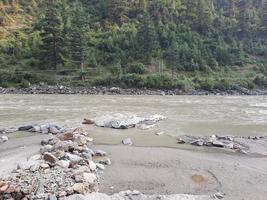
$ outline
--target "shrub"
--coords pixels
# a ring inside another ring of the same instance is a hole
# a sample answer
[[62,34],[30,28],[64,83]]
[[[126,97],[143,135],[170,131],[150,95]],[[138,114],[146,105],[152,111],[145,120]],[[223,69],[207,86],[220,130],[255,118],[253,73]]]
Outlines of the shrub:
[[145,66],[141,63],[133,63],[131,64],[130,64],[127,70],[127,73],[134,74],[144,74],[146,71]]

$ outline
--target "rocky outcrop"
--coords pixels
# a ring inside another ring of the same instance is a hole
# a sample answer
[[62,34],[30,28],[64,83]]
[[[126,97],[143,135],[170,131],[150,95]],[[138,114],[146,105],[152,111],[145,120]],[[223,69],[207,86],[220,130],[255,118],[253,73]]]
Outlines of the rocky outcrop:
[[161,115],[155,115],[148,117],[141,117],[131,114],[126,114],[116,113],[112,113],[114,114],[109,114],[98,117],[93,120],[94,121],[96,126],[103,127],[118,129],[126,129],[136,127],[143,129],[146,129],[151,128],[156,125],[157,122],[162,120],[167,118]]
[[0,180],[0,199],[63,199],[67,196],[75,194],[86,194],[94,192],[98,192],[100,174],[99,172],[105,169],[104,165],[110,165],[111,163],[110,159],[106,157],[107,153],[101,150],[97,150],[96,153],[91,149],[92,146],[91,139],[86,136],[89,134],[81,129],[73,129],[72,131],[68,130],[67,132],[54,135],[51,134],[51,137],[41,142],[43,146],[40,150],[40,154],[34,155],[25,162],[19,164],[16,170],[14,170],[10,177]]

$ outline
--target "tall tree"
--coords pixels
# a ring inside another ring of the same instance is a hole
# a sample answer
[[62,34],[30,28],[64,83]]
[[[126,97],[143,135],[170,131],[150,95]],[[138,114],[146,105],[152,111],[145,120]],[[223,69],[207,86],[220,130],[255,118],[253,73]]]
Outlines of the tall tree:
[[80,67],[83,72],[86,57],[89,55],[89,51],[88,34],[90,31],[90,17],[80,2],[76,0],[71,11],[72,14],[70,18],[70,26],[68,32],[68,38],[70,42],[70,48],[69,50],[71,55],[71,59],[80,66]]
[[46,0],[44,6],[44,13],[41,14],[38,23],[37,21],[37,26],[41,33],[40,33],[42,40],[42,47],[41,45],[42,53],[41,51],[42,56],[42,60],[44,60],[47,67],[50,67],[55,70],[57,69],[57,66],[63,62],[62,58],[63,44],[63,33],[62,35],[63,27],[63,23],[61,13],[60,11],[62,7],[61,6],[60,2],[56,0]]
[[127,0],[107,0],[107,6],[108,16],[110,20],[115,22],[121,25],[129,20],[128,19],[129,4]]

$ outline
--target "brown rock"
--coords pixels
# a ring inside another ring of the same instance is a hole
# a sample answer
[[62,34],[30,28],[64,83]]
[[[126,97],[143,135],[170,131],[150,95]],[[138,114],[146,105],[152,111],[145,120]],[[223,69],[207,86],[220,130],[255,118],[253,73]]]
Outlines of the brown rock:
[[57,137],[62,141],[73,140],[73,132],[64,132],[66,133],[59,134]]
[[55,164],[57,161],[57,159],[53,154],[49,153],[45,153],[43,157],[43,159],[51,164]]
[[9,193],[10,194],[18,191],[19,189],[20,188],[16,188],[14,185],[10,185],[9,187],[5,192],[5,193]]
[[82,123],[83,124],[90,124],[88,125],[94,124],[94,121],[90,119],[86,119],[86,117]]
[[5,183],[1,186],[0,191],[0,193],[2,193],[6,191],[8,189],[10,184],[9,183]]
[[81,193],[79,194],[84,194],[85,192],[85,187],[83,183],[75,183],[72,188],[74,192]]

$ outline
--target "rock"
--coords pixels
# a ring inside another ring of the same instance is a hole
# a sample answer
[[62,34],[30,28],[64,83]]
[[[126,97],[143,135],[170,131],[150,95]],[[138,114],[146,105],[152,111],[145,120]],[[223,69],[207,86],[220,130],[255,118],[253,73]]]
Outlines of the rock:
[[83,179],[90,184],[93,184],[97,179],[96,175],[93,173],[84,173],[83,175]]
[[182,138],[178,138],[177,141],[178,144],[184,144],[185,142]]
[[95,163],[93,161],[89,161],[89,168],[93,171],[95,171],[97,167]]
[[33,125],[26,125],[24,126],[20,126],[18,129],[18,131],[27,131],[31,129],[32,127],[33,129]]
[[8,141],[10,139],[6,136],[1,136],[0,139],[0,143],[4,143]]
[[54,146],[54,149],[66,151],[70,151],[68,150],[73,149],[75,148],[75,144],[70,140],[66,140],[68,141],[61,141],[57,142]]
[[95,153],[96,156],[106,156],[108,154],[106,152],[101,150],[97,150]]
[[224,197],[224,195],[219,192],[218,191],[215,195],[214,193],[214,197],[217,199],[223,199]]
[[189,143],[196,146],[203,146],[204,145],[204,141],[200,139],[196,140],[192,142]]
[[140,127],[147,127],[152,128],[150,127],[155,126],[155,123],[161,120],[165,119],[165,117],[160,115],[155,115],[148,117],[141,117],[131,114],[126,114],[116,113],[112,113],[114,114],[105,115],[94,119],[95,123],[95,125],[101,127],[105,127],[119,129],[126,129],[135,127],[137,125]]
[[39,163],[38,161],[32,160],[27,160],[29,161],[22,162],[17,165],[17,169],[28,170],[32,167],[30,166],[32,166]]
[[86,172],[91,172],[90,168],[87,166],[79,166],[77,170],[75,170],[75,174],[76,173],[80,174]]
[[119,93],[120,92],[120,88],[116,87],[113,87],[109,89],[109,91],[115,93]]
[[78,193],[83,194],[85,193],[85,188],[83,183],[75,183],[72,188],[73,190],[74,191]]
[[61,197],[63,197],[67,196],[67,192],[65,191],[63,191],[59,193],[60,198]]
[[101,164],[107,165],[111,165],[111,162],[109,158],[107,158],[97,161]]
[[96,162],[96,167],[101,170],[105,170],[105,166],[103,164],[97,163]]
[[59,130],[54,126],[50,126],[49,128],[49,132],[55,135],[55,134],[59,133]]
[[45,124],[47,125],[42,125],[40,126],[40,130],[42,134],[48,134],[49,132],[49,125]]
[[49,145],[46,145],[40,148],[40,152],[43,154],[47,152],[49,152],[53,151],[54,147],[53,146],[48,144]]
[[77,144],[80,146],[84,146],[83,145],[87,144],[87,138],[86,137],[82,135],[79,135],[74,137],[74,141],[78,143]]
[[55,164],[57,162],[57,158],[52,154],[47,152],[45,154],[44,152],[43,159],[51,164]]
[[133,190],[131,194],[135,196],[142,194],[138,191],[136,190],[135,190]]
[[84,152],[91,154],[92,157],[93,155],[94,157],[95,153],[92,149],[88,148],[84,148]]
[[64,168],[69,168],[70,164],[70,161],[66,160],[61,160],[56,163],[56,164],[61,167]]
[[57,200],[57,197],[54,195],[50,194],[48,197],[48,200]]
[[155,133],[155,135],[160,136],[164,134],[164,132],[159,132]]
[[41,127],[39,126],[33,126],[32,128],[27,131],[34,132],[41,132]]
[[43,139],[42,141],[41,139],[41,144],[42,146],[50,144],[49,143],[49,139]]
[[88,125],[93,124],[94,124],[94,121],[90,119],[86,119],[86,117],[82,123],[83,124],[90,124]]
[[40,166],[40,164],[35,164],[30,167],[30,171],[34,172],[38,170],[39,170]]
[[49,165],[45,163],[41,163],[40,166],[42,169],[47,169],[51,167]]
[[63,133],[59,135],[58,134],[58,138],[62,141],[73,140],[74,136],[75,135],[71,132],[67,132]]
[[70,160],[70,161],[74,163],[78,163],[83,159],[81,157],[70,153],[66,153],[66,158]]
[[0,193],[2,193],[6,191],[9,187],[10,184],[8,183],[4,183],[0,188]]
[[213,141],[212,140],[212,145],[216,147],[221,147],[222,148],[226,145],[224,143],[217,140]]
[[131,139],[132,138],[125,138],[127,139],[123,139],[122,142],[124,145],[133,145],[133,143]]

